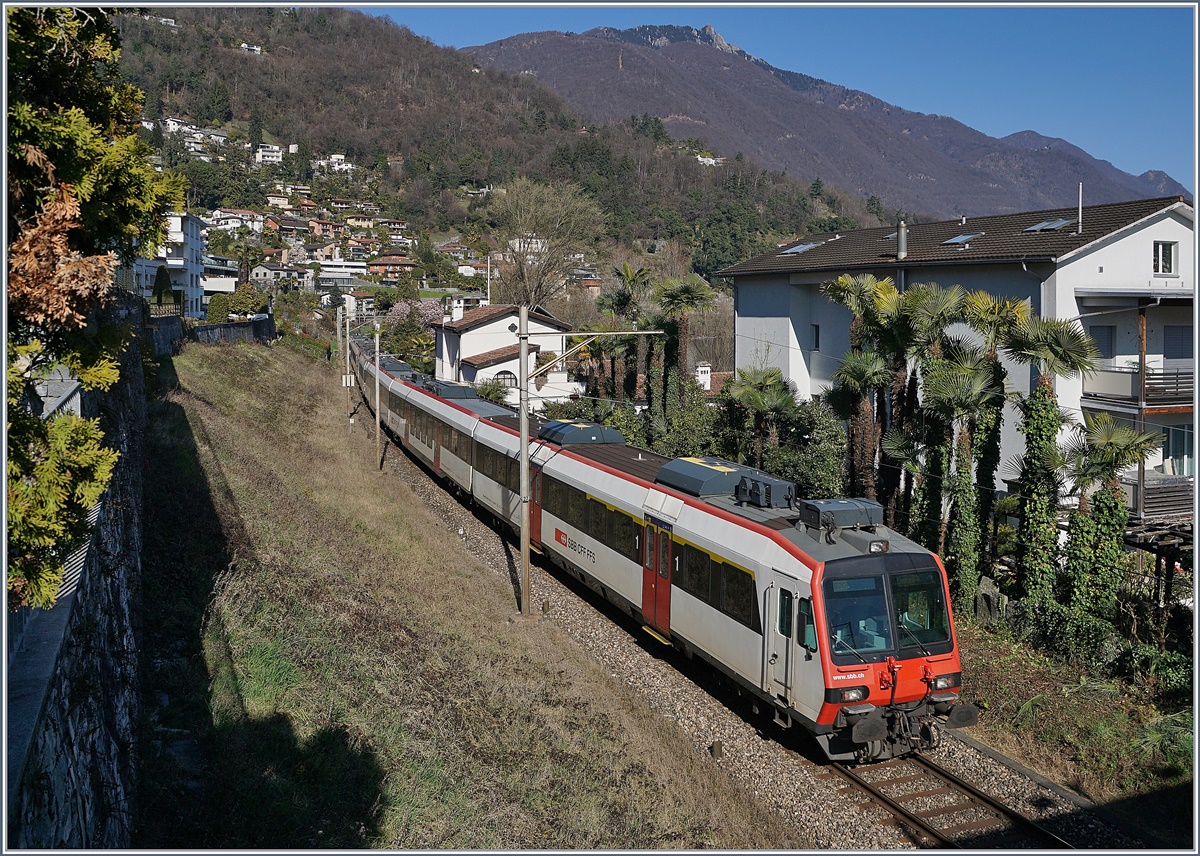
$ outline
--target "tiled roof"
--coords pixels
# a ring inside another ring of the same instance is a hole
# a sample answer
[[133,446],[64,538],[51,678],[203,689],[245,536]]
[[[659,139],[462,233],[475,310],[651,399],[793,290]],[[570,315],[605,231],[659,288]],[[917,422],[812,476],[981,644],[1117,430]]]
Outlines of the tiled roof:
[[[460,320],[445,323],[441,325],[444,329],[460,334],[503,317],[516,316],[518,307],[514,305],[499,304],[475,308],[465,313]],[[535,320],[542,324],[566,331],[571,330],[570,326],[556,318],[531,309],[529,315],[530,320]]]
[[[476,368],[483,368],[519,358],[520,343],[460,359],[462,363]],[[536,353],[540,351],[541,345],[530,343],[528,347],[529,353]]]
[[[719,271],[718,275],[731,276],[812,271],[838,273],[882,268],[902,268],[987,262],[1054,261],[1173,206],[1186,205],[1188,216],[1192,216],[1192,202],[1179,196],[1083,207],[1082,230],[1078,228],[1078,207],[915,224],[907,226],[907,258],[897,259],[897,229],[893,226],[838,233],[830,232],[812,235]],[[1070,221],[1055,229],[1026,231],[1031,227],[1060,220]],[[973,236],[951,245],[945,242],[966,235]],[[788,250],[810,244],[810,248],[795,253]]]

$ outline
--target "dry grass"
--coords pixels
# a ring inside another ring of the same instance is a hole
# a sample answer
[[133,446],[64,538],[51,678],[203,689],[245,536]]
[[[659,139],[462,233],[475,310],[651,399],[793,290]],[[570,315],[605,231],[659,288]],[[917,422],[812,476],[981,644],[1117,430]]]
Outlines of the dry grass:
[[[191,346],[173,361],[179,384],[155,405],[148,504],[157,504],[160,526],[174,517],[179,530],[147,539],[147,654],[154,664],[149,695],[160,722],[194,734],[208,766],[180,764],[169,737],[161,744],[147,743],[140,847],[627,848],[776,848],[795,836],[598,666],[552,623],[512,623],[513,595],[503,580],[466,554],[402,483],[373,469],[374,437],[348,428],[336,367],[280,348]],[[164,708],[153,700],[164,690],[171,700]]]

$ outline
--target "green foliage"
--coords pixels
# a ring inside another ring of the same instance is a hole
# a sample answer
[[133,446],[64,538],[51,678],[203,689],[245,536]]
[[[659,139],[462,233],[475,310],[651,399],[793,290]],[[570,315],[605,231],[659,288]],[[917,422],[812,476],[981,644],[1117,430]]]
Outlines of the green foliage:
[[1056,438],[1062,422],[1053,391],[1049,386],[1038,383],[1022,404],[1022,416],[1019,427],[1026,439],[1025,469],[1022,479],[1022,495],[1021,522],[1018,536],[1017,573],[1018,596],[1039,599],[1051,599],[1057,568],[1058,545],[1057,536],[1058,485],[1050,462],[1056,459]]
[[304,334],[298,334],[291,331],[287,325],[280,325],[278,329],[281,335],[280,344],[293,350],[297,351],[317,360],[325,361],[331,345],[328,340],[315,338]]
[[162,305],[164,297],[170,296],[172,292],[172,283],[169,271],[166,265],[159,265],[157,269],[153,286],[152,295],[156,303]]
[[157,173],[147,162],[148,146],[135,131],[143,95],[120,78],[118,40],[106,13],[100,9],[6,8],[8,92],[7,134],[8,330],[6,361],[7,398],[8,604],[53,605],[67,554],[87,536],[87,512],[104,492],[117,456],[105,446],[97,423],[64,414],[44,423],[32,409],[37,381],[62,366],[87,389],[108,389],[119,376],[118,356],[125,345],[125,329],[99,313],[112,299],[114,264],[152,250],[166,235],[164,209],[182,204],[182,182],[176,177]]
[[[714,410],[708,406],[705,394],[693,377],[688,376],[683,386],[682,402],[679,396],[671,395],[666,403],[666,431],[655,437],[652,446],[653,450],[670,457],[705,455],[709,451],[711,428],[716,415]],[[678,374],[672,370],[673,386],[678,384]]]
[[979,554],[979,544],[981,536],[976,507],[976,496],[969,450],[964,448],[964,442],[960,441],[956,454],[956,463],[950,491],[953,498],[947,527],[946,562],[956,608],[961,615],[973,612],[980,581]]
[[263,312],[267,306],[267,296],[260,291],[253,283],[245,282],[237,288],[233,294],[228,297],[228,313],[242,316],[249,316]]
[[844,426],[827,403],[821,400],[807,400],[797,404],[796,408],[781,420],[778,443],[767,448],[764,454],[763,467],[767,472],[796,483],[799,498],[841,498],[845,496],[845,462],[847,443]]
[[211,323],[224,323],[229,320],[230,308],[230,295],[223,293],[216,293],[210,299],[207,309],[206,320]]
[[1191,703],[1193,695],[1194,663],[1190,651],[1164,651],[1153,645],[1136,642],[1123,651],[1113,670],[1115,674],[1136,677],[1143,683],[1156,703],[1169,710],[1178,711]]
[[7,552],[9,607],[24,604],[46,608],[52,606],[63,578],[64,564],[71,552],[85,542],[90,530],[86,514],[105,492],[119,454],[104,446],[98,420],[89,420],[67,413],[45,420],[30,411],[22,397],[26,390],[19,359],[14,359],[10,342],[7,394],[9,425],[7,476],[8,548]]
[[504,381],[493,377],[478,381],[475,385],[476,392],[480,398],[496,403],[504,403],[511,388]]

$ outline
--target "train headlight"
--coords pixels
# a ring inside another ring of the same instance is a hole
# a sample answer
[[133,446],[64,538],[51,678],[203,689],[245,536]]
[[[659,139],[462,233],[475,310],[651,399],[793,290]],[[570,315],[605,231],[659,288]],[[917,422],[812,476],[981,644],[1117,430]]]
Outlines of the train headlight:
[[869,543],[869,553],[873,554],[888,553],[890,545],[888,540],[876,540]]
[[836,697],[836,701],[840,703],[846,703],[861,702],[867,699],[869,692],[868,687],[864,686],[841,688],[834,691]]
[[937,691],[955,688],[960,686],[961,682],[961,673],[949,673],[951,674],[940,675],[933,679],[931,686],[932,690]]

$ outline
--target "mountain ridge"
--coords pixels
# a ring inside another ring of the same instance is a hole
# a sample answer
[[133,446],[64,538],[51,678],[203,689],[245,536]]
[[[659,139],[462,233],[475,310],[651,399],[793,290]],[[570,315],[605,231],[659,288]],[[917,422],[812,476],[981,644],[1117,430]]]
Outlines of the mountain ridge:
[[[739,151],[768,167],[811,179],[820,178],[867,196],[878,195],[886,206],[941,217],[1055,208],[1075,201],[1082,180],[1087,203],[1190,193],[1166,173],[1154,169],[1135,177],[1063,140],[1027,131],[1000,138],[991,137],[951,117],[910,111],[862,92],[798,72],[777,68],[728,42],[711,26],[646,25],[622,30],[602,26],[577,35],[550,31],[514,36],[464,51],[493,69],[531,73],[582,112],[602,121],[647,113],[661,117],[674,137],[702,137],[708,147],[728,157]],[[648,85],[629,80],[635,71]]]

